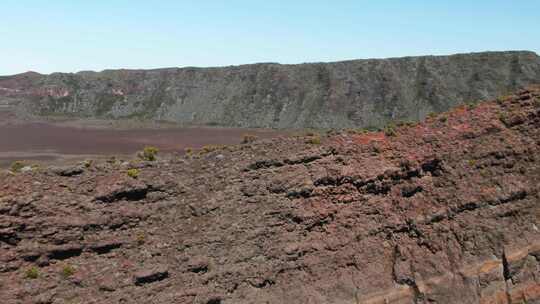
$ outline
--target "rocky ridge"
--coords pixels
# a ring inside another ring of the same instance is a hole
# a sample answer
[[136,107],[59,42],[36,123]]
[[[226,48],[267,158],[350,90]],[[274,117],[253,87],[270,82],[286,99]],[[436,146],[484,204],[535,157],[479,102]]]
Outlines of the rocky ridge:
[[[472,106],[461,106],[417,124],[407,124],[376,133],[340,132],[323,136],[320,145],[316,136],[284,137],[217,149],[186,157],[162,157],[157,161],[109,162],[0,175],[0,299],[5,303],[371,303],[540,303],[540,87],[523,90],[517,94]],[[128,176],[127,169],[138,169],[136,178]]]
[[540,57],[532,52],[517,51],[513,52],[490,52],[441,56],[406,57],[402,58],[357,60],[331,63],[316,63],[293,65],[284,65],[269,63],[216,68],[177,68],[150,70],[108,70],[100,72],[58,73],[47,75],[32,73],[0,77],[0,110],[9,110],[21,117],[54,117],[152,120],[169,121],[184,124],[204,124],[241,127],[298,128],[320,128],[381,127],[392,120],[419,121],[432,112],[441,112],[466,102],[489,99],[540,82]]

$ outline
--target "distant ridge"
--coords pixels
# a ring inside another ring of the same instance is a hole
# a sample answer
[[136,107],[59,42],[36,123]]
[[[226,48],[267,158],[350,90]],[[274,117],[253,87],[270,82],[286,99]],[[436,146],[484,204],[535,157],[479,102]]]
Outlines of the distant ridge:
[[460,54],[445,56],[422,56],[382,59],[365,59],[326,63],[283,64],[265,63],[209,68],[164,68],[148,70],[105,70],[100,72],[84,71],[76,73],[55,73],[44,75],[34,72],[0,77],[0,103],[9,105],[21,116],[65,116],[77,118],[130,118],[171,121],[188,124],[207,124],[227,126],[284,128],[320,128],[379,127],[392,120],[419,120],[431,112],[442,112],[462,102],[491,98],[540,81],[540,57],[531,51],[509,51]]

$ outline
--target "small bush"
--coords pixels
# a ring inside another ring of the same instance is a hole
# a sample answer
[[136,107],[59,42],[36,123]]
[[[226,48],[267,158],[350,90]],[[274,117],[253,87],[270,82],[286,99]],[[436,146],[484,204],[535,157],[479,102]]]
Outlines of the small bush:
[[503,95],[505,96],[501,96],[496,99],[496,101],[498,104],[502,104],[512,99],[512,95]]
[[429,117],[427,118],[435,119],[433,118],[437,117],[438,114],[434,112],[430,112],[427,116]]
[[506,124],[506,122],[507,118],[508,118],[506,114],[501,112],[502,113],[498,113],[498,116],[497,114],[499,120],[505,124]]
[[406,121],[406,126],[409,127],[413,127],[417,125],[417,123],[412,121],[408,121],[407,123]]
[[388,124],[384,129],[383,131],[386,136],[395,136],[397,135],[396,128],[394,124]]
[[448,117],[447,119],[447,116],[444,115],[439,117],[439,121],[443,123],[447,121]]
[[223,149],[227,146],[224,145],[204,145],[199,153],[200,155],[212,152]]
[[138,245],[142,245],[146,242],[146,238],[144,233],[140,232],[141,233],[137,233],[136,237],[136,241]]
[[185,154],[189,156],[191,156],[193,152],[193,149],[190,147],[188,147],[184,149]]
[[33,266],[29,268],[25,271],[25,277],[29,279],[35,279],[39,277],[39,271],[37,267]]
[[71,276],[75,273],[75,268],[72,266],[68,264],[67,264],[65,265],[64,265],[61,271],[61,273],[62,277],[67,278]]
[[306,140],[306,143],[310,144],[317,145],[321,144],[321,140],[320,136],[316,135],[311,137]]
[[139,176],[140,170],[134,168],[132,169],[127,170],[127,175],[132,178],[136,179]]
[[93,160],[86,160],[82,162],[83,166],[86,168],[90,168],[92,166],[93,162]]
[[245,134],[243,135],[242,144],[245,144],[252,143],[258,139],[258,137],[254,135],[249,134]]
[[144,147],[143,151],[138,153],[139,158],[140,158],[147,161],[154,161],[158,158],[156,157],[159,151],[159,149],[155,147],[149,146],[146,147]]
[[478,103],[477,101],[469,101],[465,103],[468,109],[473,109],[477,107]]
[[10,170],[15,173],[22,171],[20,170],[26,165],[21,161],[16,161],[12,163],[11,166]]
[[536,97],[534,100],[534,104],[536,107],[540,107],[540,97]]

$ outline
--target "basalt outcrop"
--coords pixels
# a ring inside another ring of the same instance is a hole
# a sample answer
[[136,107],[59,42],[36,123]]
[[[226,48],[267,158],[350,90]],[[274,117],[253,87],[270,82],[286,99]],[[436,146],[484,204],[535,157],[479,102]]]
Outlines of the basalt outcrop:
[[[387,128],[384,133],[342,132],[322,136],[320,145],[316,135],[270,139],[183,156],[160,156],[157,162],[142,161],[94,163],[83,166],[45,169],[0,175],[0,297],[2,303],[330,303],[540,303],[540,89],[530,88],[513,95],[472,106],[461,106],[419,123]],[[128,176],[127,169],[138,169],[137,178]]]
[[380,127],[393,120],[418,121],[432,112],[442,112],[462,103],[493,98],[535,83],[540,83],[540,58],[533,52],[518,51],[514,52],[490,52],[441,56],[406,57],[402,58],[359,60],[330,63],[316,63],[293,65],[268,63],[214,68],[177,68],[150,70],[108,70],[100,72],[58,73],[47,75],[32,73],[0,77],[0,110],[9,110],[21,117],[51,117],[128,119],[169,121],[185,124],[203,124],[242,127],[300,128],[317,128]]

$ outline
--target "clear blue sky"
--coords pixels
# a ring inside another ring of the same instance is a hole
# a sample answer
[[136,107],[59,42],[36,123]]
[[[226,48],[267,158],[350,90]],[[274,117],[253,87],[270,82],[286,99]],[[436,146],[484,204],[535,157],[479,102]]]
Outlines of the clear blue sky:
[[266,0],[178,1],[100,0],[2,0],[0,4],[0,75],[14,74],[30,70],[46,73],[57,71],[67,72],[113,68],[151,68],[181,66],[218,66],[262,62],[293,63],[432,54],[445,54],[491,50],[527,49],[540,53],[540,0],[498,1],[470,0],[436,1],[432,0],[372,1]]

